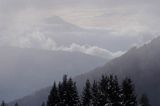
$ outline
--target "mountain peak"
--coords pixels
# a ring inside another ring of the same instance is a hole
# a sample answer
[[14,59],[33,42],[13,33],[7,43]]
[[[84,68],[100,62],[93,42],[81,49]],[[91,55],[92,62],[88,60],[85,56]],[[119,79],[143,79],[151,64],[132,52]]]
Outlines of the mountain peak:
[[66,23],[61,17],[57,16],[54,16],[47,18],[46,21],[47,24],[62,24]]

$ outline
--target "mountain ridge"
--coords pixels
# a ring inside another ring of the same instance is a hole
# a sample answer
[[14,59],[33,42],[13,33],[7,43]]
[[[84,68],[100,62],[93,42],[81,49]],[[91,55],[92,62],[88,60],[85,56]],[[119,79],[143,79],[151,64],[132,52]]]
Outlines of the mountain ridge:
[[[135,47],[129,50],[128,52],[121,56],[112,60],[104,65],[105,66],[98,67],[91,71],[74,77],[74,81],[78,82],[77,83],[77,89],[78,87],[79,91],[82,91],[86,79],[90,79],[91,81],[96,80],[100,78],[102,74],[111,74],[118,75],[119,78],[122,79],[126,77],[131,77],[133,80],[135,84],[136,88],[138,94],[146,93],[148,95],[152,105],[155,106],[159,106],[160,104],[160,103],[158,100],[160,93],[159,95],[160,84],[159,86],[160,77],[159,79],[160,71],[159,73],[160,67],[160,55],[159,57],[160,51],[159,47],[160,45],[160,37],[154,38],[151,42],[140,47]],[[31,102],[31,101],[28,101],[27,98],[22,99],[24,100],[18,101],[24,105],[21,106],[25,106],[24,102],[25,101]],[[41,100],[35,99],[35,101],[32,101],[32,102],[37,104],[33,106],[37,106],[41,104],[37,102]],[[47,100],[47,95],[40,95],[38,96],[46,97]],[[12,105],[11,106],[16,102],[14,101],[10,103]],[[49,91],[50,88],[47,88],[45,89]]]

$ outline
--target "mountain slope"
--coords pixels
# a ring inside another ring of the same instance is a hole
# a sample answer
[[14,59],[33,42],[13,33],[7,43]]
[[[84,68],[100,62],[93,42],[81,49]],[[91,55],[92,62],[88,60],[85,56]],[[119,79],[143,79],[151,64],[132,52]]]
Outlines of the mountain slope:
[[99,77],[103,74],[113,74],[117,75],[122,79],[127,76],[131,77],[135,83],[136,84],[136,88],[139,94],[143,93],[147,93],[150,99],[153,106],[159,106],[160,104],[158,98],[160,98],[160,77],[159,79],[160,71],[160,47],[160,37],[158,37],[150,42],[150,43],[138,48],[135,47],[131,49],[125,54],[122,56],[111,61],[102,67],[96,69],[86,74],[81,75],[77,77],[76,78],[75,80],[79,82],[78,85],[79,89],[84,83],[84,80],[80,80],[83,79],[88,79],[86,78],[92,79],[90,80],[101,78]]
[[35,91],[38,89],[43,88],[52,84],[54,80],[58,81],[61,80],[61,76],[63,76],[63,74],[67,74],[70,76],[74,76],[92,69],[95,67],[105,63],[106,60],[101,58],[95,57],[76,52],[72,52],[48,51],[43,50],[12,48],[0,48],[0,86],[1,84],[0,91],[1,96],[0,99],[3,100],[9,101],[11,100],[22,97]]
[[[103,66],[95,69],[94,70],[87,73],[82,74],[74,78],[74,79],[77,83],[77,84],[79,91],[81,91],[86,80],[87,79],[93,80],[98,79],[100,78],[102,74],[113,74],[118,75],[120,79],[122,79],[127,76],[131,77],[135,83],[138,94],[145,93],[147,93],[150,99],[153,106],[159,106],[160,104],[158,98],[160,98],[160,77],[159,79],[160,71],[160,47],[160,37],[158,37],[150,42],[150,43],[138,48],[135,47],[131,49],[125,54],[120,57],[117,58],[112,60]],[[46,100],[47,98],[47,94],[49,93],[41,94],[45,91],[49,91],[50,89],[50,87],[47,88],[39,91],[40,92],[36,94],[38,95],[30,95],[31,100],[27,97],[15,101],[10,103],[10,105],[12,105],[17,101],[19,102],[21,106],[26,106],[25,102],[26,103],[31,103],[31,106],[38,106],[42,103],[41,102]],[[39,99],[38,97],[44,97],[43,99]]]

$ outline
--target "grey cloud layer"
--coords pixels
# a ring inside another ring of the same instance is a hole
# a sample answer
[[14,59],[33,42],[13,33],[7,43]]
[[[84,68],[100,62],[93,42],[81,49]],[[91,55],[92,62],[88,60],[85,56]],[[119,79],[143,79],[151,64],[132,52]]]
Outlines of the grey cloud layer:
[[[5,82],[0,92],[4,93],[8,92],[8,95],[4,94],[4,97],[8,98],[17,96],[17,92],[21,91],[24,96],[24,90],[26,93],[33,91],[33,87],[30,82],[34,85],[37,90],[42,85],[41,81],[47,81],[47,85],[49,81],[45,79],[55,78],[51,75],[56,75],[57,72],[50,74],[50,78],[45,70],[52,71],[51,69],[55,70],[55,66],[66,71],[65,63],[71,64],[67,62],[65,62],[77,56],[72,54],[67,52],[79,52],[93,56],[98,64],[103,63],[96,60],[106,58],[103,62],[107,60],[121,55],[126,51],[133,45],[140,45],[149,40],[154,36],[158,36],[160,29],[160,10],[159,6],[160,4],[160,0],[0,0],[0,48],[4,47],[33,48],[46,50],[41,52],[37,51],[35,52],[30,49],[22,49],[18,50],[14,48],[8,51],[8,49],[0,49],[1,53],[0,58],[2,58],[0,64],[2,69],[1,73],[7,73],[7,78],[5,74],[0,74],[2,79],[1,82]],[[86,61],[87,58],[78,58],[70,62],[76,63],[74,61],[78,61],[76,66],[73,70],[75,73],[75,70],[79,69],[79,72],[86,69],[88,71],[87,67],[92,67],[97,65],[88,65],[93,62]],[[62,57],[62,53],[57,52],[57,56],[52,54],[48,55],[47,50],[51,51],[68,51],[63,53],[71,54],[69,58],[67,55],[68,60],[64,61],[58,57]],[[3,77],[9,82],[7,85],[13,85],[12,81],[11,76],[16,80],[15,81],[17,85],[22,85],[16,82],[22,82],[26,85],[21,87],[17,86],[13,89],[12,87],[6,87],[6,81]],[[38,74],[32,70],[37,70],[43,72]],[[28,82],[28,76],[33,76],[33,78],[30,78]],[[41,75],[47,75],[44,79]],[[36,81],[40,82],[38,87]],[[18,74],[19,77],[15,76],[14,78],[13,76]],[[51,63],[55,63],[55,65],[50,65]],[[97,58],[96,56],[101,57],[103,58]],[[62,73],[59,72],[59,74],[64,74],[64,72]],[[23,77],[27,80],[22,80]],[[70,68],[74,67],[69,65]],[[69,67],[69,73],[71,70]],[[2,91],[6,89],[6,92]],[[27,82],[28,86],[26,86]],[[13,95],[9,94],[13,93]]]
[[[159,6],[160,2],[157,0],[118,0],[120,1],[114,0],[44,0],[0,0],[0,32],[1,32],[0,36],[1,46],[10,46],[28,48],[35,48],[55,50],[60,50],[77,51],[82,52],[88,54],[104,56],[114,56],[114,52],[125,51],[132,45],[136,43],[142,43],[146,41],[159,33],[160,26],[158,22],[160,21],[159,14]],[[51,19],[51,21],[46,22],[48,19],[48,17],[52,17],[56,15],[62,17],[66,22],[63,22],[57,18]],[[93,30],[87,29],[82,29],[77,26],[93,28]],[[95,27],[101,30],[94,31]],[[118,40],[120,43],[116,44]],[[92,46],[85,46],[87,45],[94,45]],[[118,37],[122,35],[124,37]],[[72,25],[75,24],[78,26]],[[69,22],[73,24],[67,23]]]

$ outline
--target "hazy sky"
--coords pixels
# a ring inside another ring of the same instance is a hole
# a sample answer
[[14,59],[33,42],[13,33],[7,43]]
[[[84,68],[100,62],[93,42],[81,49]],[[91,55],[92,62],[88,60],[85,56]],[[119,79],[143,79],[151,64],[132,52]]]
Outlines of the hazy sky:
[[[27,55],[31,49],[23,49],[26,55],[20,56],[15,49],[16,58],[13,52],[10,57],[5,57],[9,52],[5,52],[1,47],[5,48],[6,47],[31,48],[56,51],[80,52],[86,54],[97,56],[104,58],[108,60],[121,55],[134,45],[141,45],[154,37],[159,35],[160,27],[160,0],[0,0],[0,54],[1,60],[2,70],[0,70],[0,75],[10,80],[3,73],[7,73],[8,77],[12,75],[9,71],[4,72],[3,67],[8,71],[8,68],[12,71],[18,71],[15,69],[20,67],[19,71],[24,69],[29,70],[28,75],[21,71],[21,73],[26,75],[27,79],[29,74],[34,75],[38,75],[38,78],[42,77],[37,72],[39,67],[33,66],[37,68],[30,67],[31,61],[35,62],[35,64],[42,63],[47,66],[53,62],[47,62],[43,61],[48,59],[39,55],[41,58],[37,57],[37,59],[32,56],[28,59]],[[2,88],[0,92],[3,92],[6,98],[14,99],[8,96],[12,91],[8,85],[14,85],[14,83],[6,85],[6,82],[4,88]],[[19,91],[22,86],[22,90],[26,90],[26,94],[28,90],[33,90],[31,85],[27,89],[23,89],[23,87],[28,87],[22,85],[21,87],[17,86]],[[34,68],[33,74],[29,73],[33,70],[24,67]],[[18,73],[20,79],[24,77],[19,74]],[[42,62],[37,60],[42,58]],[[48,78],[48,75],[46,71],[46,78]],[[18,80],[21,82],[26,81],[24,80]],[[6,65],[5,62],[12,65]],[[24,92],[20,92],[19,94],[24,94]],[[29,83],[34,84],[31,80]],[[74,59],[70,59],[74,63]],[[13,73],[17,76],[17,72]],[[1,82],[6,81],[4,80],[0,80]],[[36,51],[36,57],[38,54]],[[27,62],[27,59],[31,60]],[[16,94],[18,91],[13,93]],[[7,95],[4,93],[8,92]],[[35,59],[37,61],[32,61]],[[11,67],[13,64],[13,68]]]
[[[160,19],[159,16],[160,7],[159,9],[160,2],[157,0],[93,0],[0,0],[0,46],[10,46],[28,48],[36,48],[53,50],[78,51],[89,54],[100,55],[109,53],[112,57],[115,53],[119,55],[121,54],[133,45],[137,44],[141,44],[155,36],[159,34],[160,25],[159,24]],[[101,56],[105,58],[105,55]]]

